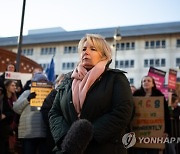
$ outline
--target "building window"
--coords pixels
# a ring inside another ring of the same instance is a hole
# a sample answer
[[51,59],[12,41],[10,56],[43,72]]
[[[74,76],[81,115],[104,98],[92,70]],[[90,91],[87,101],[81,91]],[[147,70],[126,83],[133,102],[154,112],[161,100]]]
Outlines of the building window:
[[129,60],[125,60],[125,68],[128,68],[129,66]]
[[162,48],[165,48],[166,46],[166,44],[165,40],[162,40]]
[[177,39],[176,46],[176,47],[180,47],[180,39]]
[[154,59],[150,59],[150,66],[154,66]]
[[66,62],[62,63],[62,70],[73,70],[75,67],[75,62]]
[[148,59],[145,59],[144,62],[144,67],[148,67]]
[[33,51],[34,53],[33,48],[28,49],[30,48],[27,49],[23,49],[22,51],[22,55],[26,56],[30,56],[33,55]]
[[164,40],[152,40],[150,41],[145,41],[145,49],[149,49],[158,48],[165,48],[166,46],[166,41]]
[[176,58],[176,67],[180,67],[180,58]]
[[130,66],[131,68],[134,67],[134,60],[130,60]]
[[41,48],[41,50],[40,54],[43,55],[55,55],[56,53],[56,48],[54,47],[50,47],[48,48]]
[[120,61],[120,68],[123,68],[124,66],[124,61]]
[[155,62],[155,66],[158,67],[160,66],[160,59],[156,59]]
[[160,40],[157,40],[156,43],[156,48],[160,48]]
[[149,47],[149,42],[147,40],[145,43],[145,48],[148,49]]
[[77,53],[78,53],[78,51],[77,46],[65,46],[64,49],[64,54]]
[[134,85],[134,79],[133,78],[129,78],[129,83],[132,85]]
[[164,58],[162,59],[161,60],[161,66],[164,67],[166,66],[166,62]]
[[134,50],[135,48],[135,42],[127,42],[125,43],[120,43],[119,46],[117,46],[118,49],[123,50]]

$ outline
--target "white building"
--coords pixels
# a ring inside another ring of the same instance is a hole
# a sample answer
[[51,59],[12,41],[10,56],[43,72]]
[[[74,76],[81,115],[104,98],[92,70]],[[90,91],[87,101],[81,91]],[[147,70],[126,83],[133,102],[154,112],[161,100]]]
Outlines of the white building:
[[[117,28],[117,27],[97,29],[84,30],[78,31],[66,31],[61,28],[50,29],[44,30],[35,30],[31,30],[29,34],[23,37],[22,54],[35,61],[42,65],[45,70],[50,61],[54,54],[55,55],[54,59],[55,63],[55,71],[57,75],[61,73],[65,73],[73,70],[79,60],[78,57],[77,46],[80,39],[87,33],[93,33],[100,34],[105,37],[111,46],[113,51],[113,61],[111,65],[112,68],[115,67],[115,58],[116,60],[116,67],[123,70],[127,72],[126,76],[127,76],[131,84],[133,84],[137,87],[139,87],[141,78],[148,73],[149,67],[152,66],[156,68],[167,72],[166,79],[168,75],[169,68],[179,70],[180,64],[180,22],[171,22],[169,23],[163,23],[144,25],[130,26],[120,27],[121,40],[116,42],[114,39],[114,34]],[[17,52],[17,41],[18,37],[6,37],[0,38],[0,48],[4,48],[13,52]],[[116,43],[116,48],[114,47],[115,41]],[[117,50],[117,56],[115,53]]]

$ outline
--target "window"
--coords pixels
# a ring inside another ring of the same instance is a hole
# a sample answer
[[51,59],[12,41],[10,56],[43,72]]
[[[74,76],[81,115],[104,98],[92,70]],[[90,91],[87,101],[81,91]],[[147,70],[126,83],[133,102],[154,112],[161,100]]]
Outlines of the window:
[[118,47],[117,45],[118,50],[120,47],[120,50],[134,50],[135,48],[135,42],[128,42],[124,43],[120,43]]
[[148,67],[148,59],[145,59],[144,62],[144,67]]
[[165,67],[166,63],[165,59],[161,59],[161,66],[164,67]]
[[150,47],[153,48],[154,48],[154,41],[151,41],[150,43]]
[[145,41],[145,49],[149,49],[158,48],[165,48],[166,46],[166,41],[164,40],[152,40],[150,41]]
[[156,43],[156,48],[160,48],[160,40],[157,40]]
[[150,59],[150,66],[154,66],[154,59]]
[[73,70],[75,66],[75,62],[66,62],[62,63],[62,70]]
[[176,46],[176,47],[180,47],[180,39],[177,39]]
[[176,66],[179,67],[180,67],[180,58],[176,58]]
[[129,50],[130,48],[130,43],[126,43],[126,50]]
[[155,66],[158,67],[160,66],[160,59],[156,59],[155,62]]
[[162,40],[162,48],[165,48],[166,46],[166,44],[165,40]]
[[130,67],[134,67],[134,60],[130,60]]
[[133,78],[129,78],[129,83],[132,85],[134,85],[134,79]]
[[29,48],[31,49],[23,49],[22,51],[22,55],[28,56],[33,55],[33,48]]
[[123,43],[121,43],[121,50],[124,50],[125,48],[125,44]]
[[54,47],[50,47],[48,48],[41,48],[41,50],[40,54],[43,55],[55,55],[56,53],[56,48]]
[[135,43],[133,41],[131,44],[131,49],[135,49]]
[[129,66],[129,60],[125,60],[125,68],[128,68]]
[[78,46],[65,46],[64,49],[64,54],[77,53],[78,52],[77,47]]
[[124,66],[124,61],[120,61],[120,68],[123,68]]
[[145,43],[145,47],[146,49],[149,48],[149,42],[147,40]]

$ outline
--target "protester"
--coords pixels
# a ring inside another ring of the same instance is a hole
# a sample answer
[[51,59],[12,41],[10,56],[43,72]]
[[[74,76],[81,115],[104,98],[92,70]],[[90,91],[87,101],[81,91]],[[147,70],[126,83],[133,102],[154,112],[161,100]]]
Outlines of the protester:
[[[176,93],[172,93],[170,99],[171,97],[170,102],[171,106],[169,106],[170,114],[171,119],[172,131],[170,135],[171,137],[175,137],[175,138],[179,137],[177,133],[177,129],[179,124],[180,108],[178,105],[179,99],[178,101],[178,97]],[[176,149],[177,143],[173,142],[174,143],[170,143],[166,144],[166,153],[175,154],[176,154]]]
[[[146,97],[157,96],[163,96],[164,98],[164,114],[165,124],[165,128],[164,137],[166,137],[170,134],[171,130],[170,121],[170,117],[168,107],[168,105],[164,96],[161,92],[161,91],[156,88],[155,80],[150,76],[145,76],[142,78],[141,85],[140,89],[138,89],[134,92],[133,96],[142,96]],[[134,154],[147,154],[145,153],[152,154],[157,154],[159,153],[159,149],[142,148],[134,148]]]
[[134,85],[130,85],[131,91],[133,95],[136,90],[136,87]]
[[[26,82],[23,88],[23,91],[28,90],[31,88],[31,79],[27,81]],[[34,75],[34,74],[39,72],[43,72],[44,71],[40,68],[34,68],[33,72],[32,73],[32,79]]]
[[41,112],[43,117],[43,119],[47,127],[47,141],[46,139],[48,146],[47,148],[48,154],[53,154],[53,149],[55,146],[54,140],[51,133],[49,125],[49,121],[48,114],[52,106],[54,100],[57,93],[58,87],[63,79],[64,78],[64,74],[60,74],[62,75],[59,75],[55,81],[55,89],[52,90],[46,98],[43,103],[43,104],[41,108]]
[[[16,91],[17,99],[22,92],[23,90],[23,88],[21,80],[17,80],[16,83]],[[16,72],[15,65],[13,63],[9,63],[7,66],[6,71],[9,72]],[[4,84],[5,79],[6,81],[5,75],[5,71],[0,77],[0,88],[1,86],[4,90],[5,89]]]
[[[109,65],[111,61],[111,48],[102,36],[94,34],[88,34],[80,40],[78,48],[80,55],[80,61],[76,69],[72,72],[66,74],[65,78],[61,83],[57,94],[56,95],[53,105],[49,113],[50,128],[56,144],[56,153],[61,152],[68,153],[68,151],[74,151],[74,154],[111,154],[119,153],[123,154],[127,152],[122,143],[122,137],[125,133],[127,125],[129,124],[133,108],[132,100],[132,96],[128,80],[124,74],[124,72],[116,69],[110,69]],[[93,126],[93,131],[90,130]],[[70,141],[70,146],[67,142]],[[91,136],[92,132],[94,136]]]
[[[21,140],[22,138],[22,153],[25,154],[45,154],[47,153],[46,136],[46,127],[42,118],[42,116],[40,112],[37,107],[31,107],[30,104],[30,100],[36,97],[36,93],[34,92],[30,93],[30,90],[27,90],[23,92],[18,99],[14,104],[13,108],[16,113],[20,114],[20,118],[18,130],[19,131],[18,136]],[[39,82],[48,82],[47,77],[42,73],[40,72],[33,75],[32,81]]]
[[15,151],[16,137],[17,133],[18,117],[15,113],[12,108],[13,106],[13,102],[16,101],[17,98],[15,93],[16,87],[16,85],[14,81],[12,80],[6,80],[4,84],[5,88],[5,90],[4,94],[1,95],[0,102],[0,140],[0,154],[4,154],[16,152]]

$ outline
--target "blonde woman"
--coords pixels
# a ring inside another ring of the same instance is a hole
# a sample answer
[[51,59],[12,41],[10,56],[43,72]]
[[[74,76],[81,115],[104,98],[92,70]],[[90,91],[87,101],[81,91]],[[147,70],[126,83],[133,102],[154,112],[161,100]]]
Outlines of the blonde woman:
[[66,75],[60,86],[52,107],[49,113],[51,131],[55,141],[57,153],[68,153],[79,154],[83,153],[94,154],[115,154],[119,153],[124,154],[126,151],[122,144],[122,137],[125,133],[125,129],[129,123],[133,108],[132,100],[132,96],[128,80],[124,74],[124,72],[116,69],[110,69],[109,66],[112,54],[110,46],[102,36],[94,34],[88,34],[80,40],[78,48],[80,55],[80,61],[77,67],[74,71],[67,74]]

